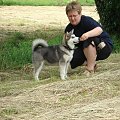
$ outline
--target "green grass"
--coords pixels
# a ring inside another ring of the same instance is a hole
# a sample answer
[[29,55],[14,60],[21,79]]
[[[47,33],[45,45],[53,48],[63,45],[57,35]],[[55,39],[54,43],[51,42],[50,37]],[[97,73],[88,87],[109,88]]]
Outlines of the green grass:
[[6,108],[8,109],[3,109],[0,114],[2,116],[8,115],[17,114],[19,112],[14,108]]
[[2,59],[1,60],[1,65],[3,66],[0,66],[2,68],[7,68],[5,69],[11,68],[15,68],[17,66],[18,68],[25,64],[32,62],[31,61],[30,57],[31,55],[31,46],[30,42],[22,42],[18,44],[20,45],[14,46],[14,44],[7,42],[9,43],[5,43],[5,49],[2,51],[1,52]]
[[[70,1],[68,0],[0,0],[0,4],[3,5],[23,5],[38,6],[61,6],[65,5]],[[81,5],[94,5],[94,0],[80,0]]]
[[1,44],[3,45],[0,45],[0,51],[1,49],[0,54],[1,54],[0,61],[1,62],[0,67],[2,70],[3,68],[7,69],[11,68],[12,69],[16,68],[17,65],[17,68],[24,66],[23,65],[28,63],[31,62],[30,55],[31,57],[31,45],[30,41],[28,42],[24,39],[26,38],[23,38],[22,34],[18,32],[19,33],[14,34],[14,37],[11,37],[11,40],[5,41],[2,43]]

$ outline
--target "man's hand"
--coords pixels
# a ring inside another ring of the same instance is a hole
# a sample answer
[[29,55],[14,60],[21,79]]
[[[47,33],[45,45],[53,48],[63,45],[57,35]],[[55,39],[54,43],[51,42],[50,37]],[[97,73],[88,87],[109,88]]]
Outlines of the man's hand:
[[80,41],[83,41],[88,39],[89,37],[87,33],[85,33],[80,37]]

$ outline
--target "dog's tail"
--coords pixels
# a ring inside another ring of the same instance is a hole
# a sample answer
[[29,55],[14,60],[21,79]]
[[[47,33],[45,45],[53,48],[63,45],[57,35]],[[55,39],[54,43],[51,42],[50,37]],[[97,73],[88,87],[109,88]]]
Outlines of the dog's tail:
[[32,44],[32,51],[34,51],[39,47],[48,47],[48,44],[45,40],[41,39],[35,39]]

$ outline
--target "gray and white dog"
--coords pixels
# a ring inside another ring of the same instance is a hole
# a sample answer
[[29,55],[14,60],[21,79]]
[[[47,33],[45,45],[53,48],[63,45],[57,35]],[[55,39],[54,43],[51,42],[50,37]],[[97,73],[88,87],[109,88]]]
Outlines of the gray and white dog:
[[73,34],[73,30],[68,33],[66,33],[63,39],[63,44],[61,45],[48,46],[47,42],[45,40],[41,39],[36,39],[33,41],[32,48],[32,60],[34,68],[34,74],[35,80],[39,80],[39,75],[43,66],[45,60],[46,61],[50,63],[59,63],[60,71],[60,76],[62,80],[65,80],[67,77],[67,72],[70,61],[72,60],[75,47],[75,43],[76,45],[79,41],[79,37],[77,37]]

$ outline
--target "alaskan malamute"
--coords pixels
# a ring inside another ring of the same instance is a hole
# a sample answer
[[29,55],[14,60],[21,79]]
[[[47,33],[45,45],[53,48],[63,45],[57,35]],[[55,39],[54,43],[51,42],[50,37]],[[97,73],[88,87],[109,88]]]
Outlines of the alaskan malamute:
[[64,38],[63,39],[63,43],[62,45],[58,45],[48,46],[47,42],[45,40],[41,39],[37,39],[33,41],[32,50],[33,54],[32,52],[32,60],[34,68],[34,74],[35,80],[39,80],[39,75],[43,66],[45,60],[46,61],[50,63],[57,63],[55,62],[59,63],[60,71],[60,76],[62,80],[65,80],[67,77],[67,71],[70,61],[72,60],[75,47],[75,43],[76,45],[79,41],[79,38],[77,37],[73,34],[73,30],[70,32],[65,34]]

